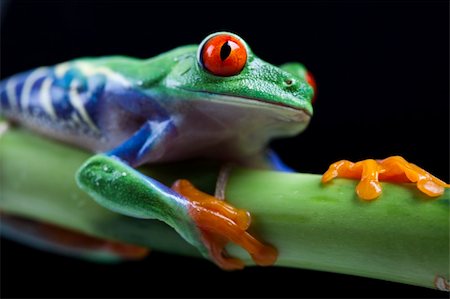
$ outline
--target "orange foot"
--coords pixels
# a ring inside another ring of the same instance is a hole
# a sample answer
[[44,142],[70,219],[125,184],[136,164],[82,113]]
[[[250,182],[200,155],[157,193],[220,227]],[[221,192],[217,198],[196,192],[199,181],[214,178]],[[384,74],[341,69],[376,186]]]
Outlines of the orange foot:
[[190,211],[191,215],[201,232],[204,243],[208,249],[211,257],[221,268],[229,270],[240,269],[244,268],[244,263],[239,259],[229,257],[224,247],[230,241],[242,247],[247,250],[256,264],[264,266],[271,265],[276,261],[277,255],[276,249],[268,245],[262,244],[246,231],[250,224],[251,220],[249,212],[238,209],[223,201],[202,192],[197,189],[187,180],[178,180],[173,184],[172,189],[179,193],[189,200],[192,204]]
[[356,179],[361,179],[357,187],[356,191],[359,197],[365,200],[372,200],[378,197],[381,193],[382,189],[379,181],[384,181],[398,183],[416,183],[418,189],[429,196],[434,197],[442,195],[445,189],[450,187],[450,186],[414,164],[408,162],[403,158],[399,156],[394,156],[381,160],[376,160],[370,159],[361,161],[354,163],[346,160],[342,160],[332,164],[322,177],[322,182],[325,183],[337,177]]

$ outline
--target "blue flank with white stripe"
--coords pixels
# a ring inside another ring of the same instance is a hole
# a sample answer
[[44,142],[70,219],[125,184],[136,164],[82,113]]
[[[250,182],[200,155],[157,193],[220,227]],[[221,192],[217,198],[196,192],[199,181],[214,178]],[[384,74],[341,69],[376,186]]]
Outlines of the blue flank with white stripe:
[[98,133],[98,122],[97,103],[104,90],[106,82],[106,76],[103,74],[93,74],[88,77],[75,67],[65,67],[63,71],[57,70],[58,66],[61,70],[61,65],[54,67],[43,67],[30,71],[18,74],[11,77],[0,82],[0,114],[14,119],[24,117],[37,119],[54,123],[58,123],[65,127]]

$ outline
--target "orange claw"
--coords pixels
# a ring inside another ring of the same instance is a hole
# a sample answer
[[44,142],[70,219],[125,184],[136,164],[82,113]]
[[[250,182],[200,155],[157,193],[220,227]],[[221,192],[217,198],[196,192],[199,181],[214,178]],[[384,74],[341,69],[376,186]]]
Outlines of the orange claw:
[[322,177],[322,182],[325,183],[336,177],[348,178],[361,180],[356,189],[358,196],[365,200],[372,200],[381,195],[381,186],[379,181],[383,181],[399,183],[408,183],[412,182],[416,184],[419,190],[431,197],[441,196],[445,189],[450,187],[450,185],[440,180],[416,165],[408,162],[403,158],[399,156],[393,156],[382,160],[376,160],[370,159],[361,161],[354,163],[346,160],[342,160],[332,164]]
[[268,245],[262,244],[246,231],[250,224],[251,219],[250,215],[247,211],[238,209],[225,202],[198,190],[188,180],[178,180],[173,184],[172,189],[184,196],[191,202],[190,213],[201,232],[204,243],[208,249],[213,260],[221,267],[228,270],[240,269],[244,268],[244,264],[240,259],[228,257],[225,248],[226,244],[230,241],[246,249],[252,257],[256,264],[264,266],[271,265],[276,261],[277,255],[276,249]]

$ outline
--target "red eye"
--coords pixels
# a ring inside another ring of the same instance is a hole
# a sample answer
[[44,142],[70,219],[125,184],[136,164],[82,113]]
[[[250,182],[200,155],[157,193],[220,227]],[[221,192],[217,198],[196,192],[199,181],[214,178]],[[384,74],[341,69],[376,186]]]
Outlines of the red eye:
[[232,76],[237,74],[242,70],[246,63],[247,59],[247,53],[245,45],[237,38],[233,36],[225,34],[217,35],[209,39],[204,45],[201,50],[200,55],[201,62],[205,69],[211,73],[218,76]]
[[312,87],[314,91],[314,95],[312,100],[311,103],[314,103],[317,97],[317,85],[315,80],[311,72],[307,71],[306,74],[305,78],[308,84]]

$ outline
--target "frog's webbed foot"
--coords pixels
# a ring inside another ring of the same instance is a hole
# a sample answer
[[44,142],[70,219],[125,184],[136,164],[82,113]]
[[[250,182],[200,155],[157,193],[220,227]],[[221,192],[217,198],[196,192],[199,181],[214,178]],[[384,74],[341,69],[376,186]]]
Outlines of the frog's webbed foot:
[[276,249],[268,245],[261,243],[246,231],[250,224],[251,220],[250,215],[247,211],[238,209],[220,199],[204,193],[195,188],[188,180],[178,180],[173,184],[172,189],[179,193],[190,201],[191,205],[189,209],[189,213],[199,229],[202,235],[203,241],[209,252],[211,258],[222,268],[230,270],[243,268],[244,264],[240,259],[228,257],[225,247],[228,242],[232,242],[242,247],[247,250],[257,265],[271,265],[275,262],[277,255]]
[[416,165],[408,162],[403,158],[399,156],[393,156],[382,160],[378,160],[368,159],[354,163],[346,160],[343,160],[333,163],[323,175],[322,182],[326,183],[334,178],[338,177],[354,179],[360,179],[360,183],[356,186],[356,191],[359,197],[365,200],[372,200],[381,195],[382,189],[380,183],[382,181],[397,183],[416,183],[418,189],[424,193],[431,197],[436,197],[442,195],[445,189],[450,187],[450,185],[440,180]]

